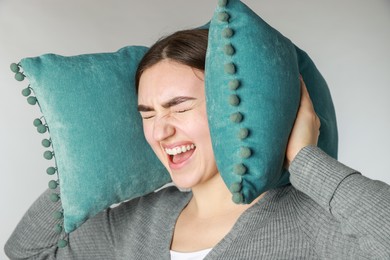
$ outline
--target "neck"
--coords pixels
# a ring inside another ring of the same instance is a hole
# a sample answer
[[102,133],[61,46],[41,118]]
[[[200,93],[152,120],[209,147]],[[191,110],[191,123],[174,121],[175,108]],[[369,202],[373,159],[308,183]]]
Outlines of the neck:
[[193,197],[187,206],[186,210],[192,214],[200,218],[209,218],[221,216],[225,214],[229,214],[233,212],[242,212],[258,201],[256,200],[250,204],[245,204],[241,205],[235,204],[232,200],[232,195],[226,186],[220,174],[216,174],[213,178],[192,188]]

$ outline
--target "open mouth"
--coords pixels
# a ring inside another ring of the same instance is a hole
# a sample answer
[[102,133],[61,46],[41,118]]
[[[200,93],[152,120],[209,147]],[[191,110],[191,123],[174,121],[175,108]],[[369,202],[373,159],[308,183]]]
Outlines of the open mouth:
[[183,145],[171,148],[165,148],[165,151],[168,155],[170,162],[174,164],[179,164],[185,161],[189,158],[190,158],[196,148],[197,147],[193,144],[186,144],[188,145]]

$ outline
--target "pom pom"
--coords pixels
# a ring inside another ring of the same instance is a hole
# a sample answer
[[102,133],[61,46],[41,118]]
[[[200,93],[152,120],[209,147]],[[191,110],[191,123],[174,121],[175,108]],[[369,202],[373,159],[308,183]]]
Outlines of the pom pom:
[[228,1],[229,0],[219,0],[218,5],[221,7],[225,7],[227,5]]
[[31,93],[31,89],[30,88],[26,88],[22,90],[22,95],[26,97],[28,97]]
[[230,190],[233,194],[234,193],[241,191],[242,187],[241,183],[240,183],[236,182],[238,183],[234,183],[230,186]]
[[249,133],[249,130],[247,128],[243,128],[239,130],[238,134],[238,138],[242,140],[248,137]]
[[234,203],[239,204],[243,203],[243,195],[241,193],[237,192],[236,192],[234,193],[233,194],[232,199]]
[[36,97],[33,97],[31,96],[27,98],[27,102],[31,105],[35,105],[37,102],[37,101]]
[[59,211],[57,211],[53,213],[53,217],[58,220],[62,219],[63,217],[63,213]]
[[38,133],[41,133],[42,134],[46,132],[47,131],[47,127],[44,125],[38,125],[37,128]]
[[17,72],[15,75],[15,79],[18,81],[23,81],[25,77],[25,75],[20,72]]
[[234,48],[231,44],[228,44],[224,46],[224,50],[225,54],[231,56],[235,53],[235,49]]
[[56,172],[58,170],[54,167],[49,167],[49,169],[48,167],[46,171],[48,175],[54,175]]
[[42,146],[47,148],[51,146],[51,141],[47,139],[43,139],[42,142]]
[[251,148],[245,147],[241,147],[240,150],[240,157],[243,158],[249,158],[252,154],[251,150],[249,149]]
[[228,13],[224,12],[220,12],[218,15],[218,20],[222,22],[226,22],[228,21],[230,17]]
[[240,123],[243,119],[243,115],[239,112],[235,112],[237,113],[233,113],[230,117],[230,120],[235,123]]
[[229,104],[233,106],[238,106],[240,102],[240,100],[238,96],[233,94],[234,95],[230,95],[229,98]]
[[222,33],[222,37],[226,38],[230,38],[234,35],[234,31],[230,28],[226,28],[224,29],[223,29]]
[[58,194],[54,193],[53,193],[51,194],[50,195],[50,200],[53,202],[58,202],[60,200],[60,196]]
[[66,240],[62,239],[60,240],[59,240],[57,245],[59,248],[63,248],[67,246],[68,244],[68,242]]
[[11,71],[15,73],[18,73],[20,70],[19,65],[15,63],[12,63],[10,66]]
[[235,90],[239,88],[240,84],[240,81],[236,79],[232,80],[229,82],[229,87],[231,90]]
[[243,175],[247,172],[247,168],[242,164],[237,164],[239,165],[235,165],[234,168],[233,172],[238,175]]
[[236,72],[236,68],[234,64],[232,63],[227,63],[229,64],[225,64],[224,69],[226,73],[231,74],[235,74]]
[[48,183],[48,187],[51,189],[56,189],[58,185],[58,182],[54,180],[52,180]]
[[37,118],[33,121],[33,125],[36,127],[40,126],[41,124],[42,126],[42,121],[38,118]]
[[45,151],[43,155],[45,159],[50,160],[53,158],[53,152],[49,151]]
[[56,233],[61,233],[63,230],[63,228],[61,224],[57,224],[55,227],[55,229],[54,229]]

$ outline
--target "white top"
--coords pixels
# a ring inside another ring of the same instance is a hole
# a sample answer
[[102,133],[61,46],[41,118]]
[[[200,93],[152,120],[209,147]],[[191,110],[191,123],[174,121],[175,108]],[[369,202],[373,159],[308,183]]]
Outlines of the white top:
[[211,248],[207,249],[205,249],[200,251],[192,252],[186,253],[188,252],[182,252],[170,251],[171,256],[171,260],[203,260],[206,255],[213,249]]

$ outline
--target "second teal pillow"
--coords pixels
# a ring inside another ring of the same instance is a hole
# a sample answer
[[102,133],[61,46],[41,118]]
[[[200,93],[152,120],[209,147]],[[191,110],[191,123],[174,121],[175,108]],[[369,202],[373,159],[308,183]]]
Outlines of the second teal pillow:
[[321,120],[321,132],[318,145],[333,157],[337,157],[337,130],[335,114],[330,94],[326,83],[308,56],[302,51],[295,47],[292,42],[266,23],[256,14],[239,0],[220,1],[210,25],[209,43],[206,61],[206,101],[213,147],[218,168],[225,182],[232,193],[234,203],[250,203],[262,193],[270,189],[289,183],[289,174],[283,167],[287,142],[296,116],[300,100],[300,84],[299,75],[302,74],[314,104],[315,109]]

